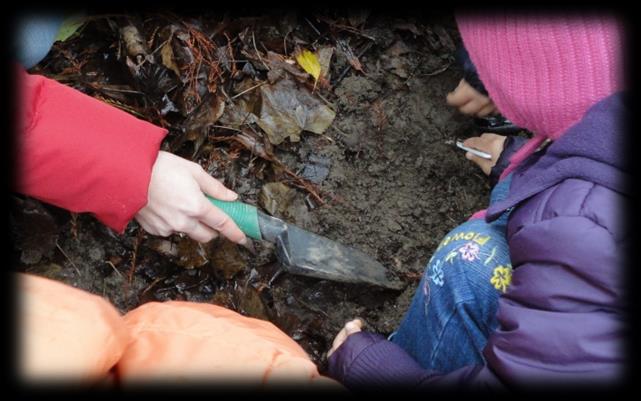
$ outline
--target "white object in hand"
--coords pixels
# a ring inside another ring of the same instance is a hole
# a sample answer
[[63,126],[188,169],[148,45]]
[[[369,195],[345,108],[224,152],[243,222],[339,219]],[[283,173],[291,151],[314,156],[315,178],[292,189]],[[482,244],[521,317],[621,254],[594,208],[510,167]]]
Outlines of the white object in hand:
[[490,160],[493,156],[489,154],[466,146],[460,141],[456,141],[456,146],[464,150],[482,158]]

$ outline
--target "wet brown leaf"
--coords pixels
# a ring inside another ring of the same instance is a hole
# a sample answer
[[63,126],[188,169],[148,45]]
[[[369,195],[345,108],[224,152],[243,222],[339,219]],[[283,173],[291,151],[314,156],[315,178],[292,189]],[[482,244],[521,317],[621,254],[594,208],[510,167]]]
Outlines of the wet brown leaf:
[[296,67],[296,61],[287,59],[281,55],[268,50],[267,55],[266,63],[269,67],[269,71],[267,75],[268,81],[272,84],[285,77],[285,71],[301,82],[305,82],[309,78],[307,74]]
[[300,88],[290,79],[283,79],[272,85],[264,85],[259,88],[263,99],[257,124],[264,130],[272,144],[279,144],[288,138],[293,142],[300,141],[300,133],[304,130],[319,134],[323,133],[331,124],[335,117],[335,112],[316,98],[305,88]]
[[251,102],[244,99],[240,99],[233,104],[226,105],[225,111],[220,120],[220,125],[229,127],[235,129],[240,130],[243,125],[255,123],[257,119],[256,115],[252,111],[254,107]]
[[186,141],[190,141],[194,143],[194,147],[193,154],[196,155],[204,142],[211,126],[216,124],[225,111],[225,103],[222,97],[214,96],[208,96],[206,100],[202,102],[200,106],[185,120],[184,125],[185,132],[182,138],[178,138],[176,142],[172,144],[172,149],[177,149],[180,145]]
[[270,321],[270,315],[268,307],[265,304],[261,295],[261,291],[249,285],[236,293],[237,302],[244,313],[252,317]]
[[166,257],[172,258],[177,257],[178,253],[178,248],[174,242],[169,239],[159,238],[151,238],[144,242],[145,246]]
[[222,273],[224,278],[228,280],[232,278],[238,273],[246,268],[247,264],[239,250],[237,245],[223,238],[219,238],[211,243],[209,246],[211,263],[214,268]]
[[207,252],[206,244],[202,244],[187,237],[183,238],[175,236],[171,239],[155,238],[147,239],[143,244],[147,247],[170,259],[179,266],[189,269],[201,267],[205,265],[209,262],[209,258]]
[[295,190],[280,182],[273,182],[264,185],[261,189],[258,198],[258,204],[266,210],[270,214],[276,216],[282,215],[286,210],[295,195]]
[[212,299],[212,303],[226,308],[232,309],[236,309],[236,308],[231,290],[226,290],[224,291],[217,291]]
[[329,82],[330,78],[330,73],[331,59],[333,55],[334,51],[334,47],[330,46],[323,46],[318,49],[316,53],[321,67],[320,80],[322,82]]
[[161,49],[161,54],[162,64],[164,65],[175,73],[177,77],[181,77],[180,69],[179,69],[174,60],[174,54],[172,46],[171,39],[165,43]]

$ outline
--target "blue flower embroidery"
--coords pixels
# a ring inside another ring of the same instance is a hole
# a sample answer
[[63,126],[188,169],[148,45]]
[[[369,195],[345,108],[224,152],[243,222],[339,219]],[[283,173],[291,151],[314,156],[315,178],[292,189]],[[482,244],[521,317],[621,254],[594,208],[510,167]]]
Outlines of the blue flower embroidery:
[[433,283],[439,286],[443,286],[444,282],[444,274],[442,269],[440,265],[441,265],[441,260],[437,260],[431,269],[433,273],[433,274],[429,276]]

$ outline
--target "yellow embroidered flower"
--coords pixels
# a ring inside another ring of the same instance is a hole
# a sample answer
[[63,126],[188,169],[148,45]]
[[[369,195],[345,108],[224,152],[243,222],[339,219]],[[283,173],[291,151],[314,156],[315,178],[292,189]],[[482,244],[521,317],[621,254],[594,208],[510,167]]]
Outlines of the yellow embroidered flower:
[[493,276],[490,281],[493,286],[498,290],[505,292],[508,286],[510,285],[512,277],[512,267],[508,264],[506,267],[501,265],[496,267],[493,271]]

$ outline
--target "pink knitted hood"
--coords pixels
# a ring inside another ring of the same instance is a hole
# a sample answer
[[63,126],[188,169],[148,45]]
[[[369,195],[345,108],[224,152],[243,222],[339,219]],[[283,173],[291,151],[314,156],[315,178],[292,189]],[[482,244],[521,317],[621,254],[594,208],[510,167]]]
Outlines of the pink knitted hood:
[[588,108],[603,98],[621,89],[623,84],[622,55],[622,26],[613,16],[587,16],[571,15],[566,18],[556,15],[512,15],[492,13],[491,15],[459,15],[456,20],[465,46],[489,95],[502,114],[516,124],[533,132],[535,137],[510,158],[511,163],[503,173],[504,177],[536,149],[546,139],[557,140],[571,126],[580,120]]

